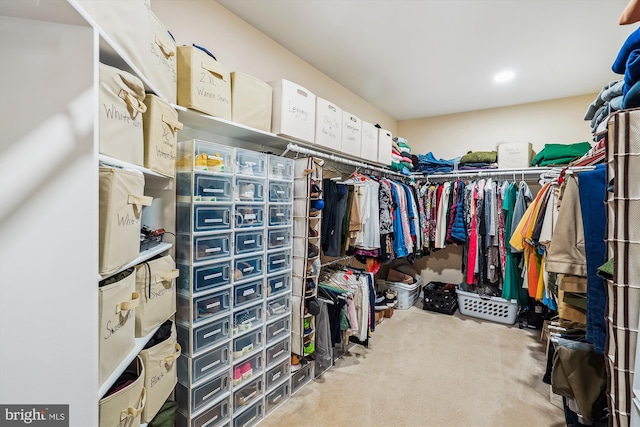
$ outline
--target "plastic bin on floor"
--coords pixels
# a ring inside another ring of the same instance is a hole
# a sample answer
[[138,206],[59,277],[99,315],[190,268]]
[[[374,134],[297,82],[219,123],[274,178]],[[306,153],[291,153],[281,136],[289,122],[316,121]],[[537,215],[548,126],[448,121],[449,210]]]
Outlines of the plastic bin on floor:
[[388,289],[395,290],[397,293],[398,302],[396,308],[403,310],[408,309],[415,304],[419,297],[423,281],[420,276],[416,282],[416,283],[410,285],[398,282],[392,282],[381,280],[377,280],[376,283],[379,289]]

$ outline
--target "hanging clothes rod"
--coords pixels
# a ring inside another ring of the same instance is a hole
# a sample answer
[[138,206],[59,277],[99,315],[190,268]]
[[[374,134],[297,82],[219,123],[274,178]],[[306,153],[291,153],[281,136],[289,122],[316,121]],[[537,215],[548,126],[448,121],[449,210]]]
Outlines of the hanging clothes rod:
[[353,255],[349,255],[347,256],[346,256],[329,261],[325,263],[321,264],[321,267],[325,267],[331,265],[342,262],[343,261],[351,260],[353,257]]
[[512,169],[469,170],[470,171],[453,171],[448,173],[438,174],[426,175],[427,180],[449,179],[463,177],[486,177],[509,176],[514,177],[515,179],[535,176],[536,179],[540,178],[540,174],[551,172],[554,168],[548,167],[536,167],[532,168]]
[[335,155],[306,148],[289,142],[286,149],[281,156],[285,156],[290,151],[311,156],[319,157],[343,164],[376,171],[387,174],[398,176],[405,178],[410,178],[412,177],[388,169],[353,160],[340,157]]

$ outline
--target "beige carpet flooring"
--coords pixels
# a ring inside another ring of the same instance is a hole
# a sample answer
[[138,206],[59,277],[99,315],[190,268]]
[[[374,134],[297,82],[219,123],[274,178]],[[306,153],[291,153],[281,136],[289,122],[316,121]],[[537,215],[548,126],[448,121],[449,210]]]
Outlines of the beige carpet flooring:
[[458,312],[453,316],[423,311],[419,302],[409,310],[396,310],[392,318],[384,320],[375,330],[369,349],[356,346],[321,377],[305,386],[288,401],[271,413],[260,425],[278,427],[311,426],[368,426],[525,427],[560,427],[565,425],[562,410],[550,403],[548,386],[541,381],[546,365],[545,347],[539,340],[539,332],[463,316]]

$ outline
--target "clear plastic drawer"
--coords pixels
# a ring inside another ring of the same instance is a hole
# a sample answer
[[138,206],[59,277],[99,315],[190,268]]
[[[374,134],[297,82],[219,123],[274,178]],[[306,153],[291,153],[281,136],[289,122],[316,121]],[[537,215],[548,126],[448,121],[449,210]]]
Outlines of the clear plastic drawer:
[[294,173],[293,171],[294,167],[293,159],[283,157],[274,155],[268,155],[268,178],[271,179],[287,181],[292,181]]
[[290,321],[290,317],[285,317],[276,321],[271,323],[266,326],[266,341],[268,345],[275,341],[279,339],[289,335],[291,331]]
[[205,173],[193,172],[179,172],[176,176],[176,195],[179,202],[231,202],[233,199],[233,177],[224,175],[214,175]]
[[178,381],[182,384],[187,387],[215,374],[215,373],[230,367],[231,342],[226,343],[207,352],[192,358],[188,357],[183,354],[179,356],[177,368]]
[[263,339],[261,330],[256,330],[256,331],[234,338],[232,344],[233,358],[236,359],[253,352],[263,347]]
[[235,229],[250,228],[262,228],[265,224],[265,217],[264,219],[265,210],[264,205],[236,205],[235,210]]
[[234,364],[232,372],[233,377],[233,386],[235,388],[249,381],[253,378],[261,376],[263,367],[263,356],[260,352],[239,362]]
[[259,255],[243,258],[234,260],[234,281],[237,282],[242,281],[246,279],[258,277],[262,276],[264,272],[264,267],[263,254]]
[[263,419],[264,415],[264,407],[262,401],[259,401],[251,407],[234,418],[233,423],[233,427],[251,427],[257,424]]
[[189,388],[179,383],[176,386],[176,401],[178,402],[180,410],[186,413],[195,412],[207,406],[221,397],[226,393],[230,391],[231,383],[231,376],[229,370],[224,372],[200,385]]
[[286,273],[274,275],[267,278],[267,297],[269,297],[288,292],[291,288],[292,279],[290,271]]
[[233,314],[232,336],[236,336],[241,335],[246,332],[260,327],[263,323],[263,311],[262,304],[258,304],[251,307],[240,309]]
[[267,273],[271,274],[280,271],[290,269],[292,264],[291,250],[284,250],[286,251],[275,252],[267,254]]
[[280,362],[274,367],[266,371],[265,377],[266,387],[267,391],[271,391],[275,385],[279,384],[289,378],[291,365],[290,364],[290,360],[287,359]]
[[285,228],[274,228],[268,230],[267,247],[268,250],[273,250],[290,248],[292,243],[292,230],[290,226]]
[[179,263],[176,265],[180,273],[177,282],[178,289],[183,292],[190,295],[210,289],[218,287],[223,287],[231,284],[231,260],[193,267],[187,264]]
[[242,284],[238,284],[234,286],[234,309],[248,305],[260,301],[263,297],[263,286],[264,280],[262,279],[255,280]]
[[268,223],[269,227],[288,226],[293,225],[293,210],[292,205],[269,205],[268,210]]
[[221,233],[212,235],[198,236],[191,236],[188,234],[177,234],[176,243],[176,258],[189,263],[193,263],[219,259],[231,256],[231,233]]
[[209,232],[222,231],[231,229],[232,225],[231,205],[212,205],[198,204],[176,203],[176,219],[177,231],[180,233],[201,232]]
[[178,323],[176,324],[178,336],[178,341],[182,349],[182,353],[191,357],[202,351],[215,347],[231,337],[231,319],[229,315],[211,322],[194,328]]
[[266,363],[267,367],[271,367],[276,365],[279,362],[290,357],[290,339],[288,338],[280,341],[274,344],[266,349]]
[[230,407],[229,398],[222,400],[200,414],[190,420],[180,410],[176,414],[176,427],[216,427],[227,426],[230,419]]
[[268,414],[273,411],[276,407],[289,399],[290,395],[290,386],[288,383],[284,383],[266,396],[265,400],[266,412]]
[[249,150],[237,148],[236,151],[236,175],[260,177],[264,178],[266,175],[266,168],[267,160],[265,154]]
[[265,203],[265,179],[246,178],[237,176],[235,179],[235,200],[241,202],[248,202]]
[[260,252],[264,250],[264,230],[260,229],[255,231],[235,231],[235,246],[234,251],[236,255],[243,255],[255,252]]
[[193,298],[179,293],[177,294],[176,315],[177,321],[186,324],[192,324],[196,325],[211,318],[230,311],[231,293],[231,288],[222,290],[198,297]]
[[179,141],[176,162],[177,170],[201,170],[213,172],[232,174],[234,170],[233,166],[234,154],[234,148],[229,146],[222,145],[200,140]]
[[272,318],[279,317],[283,315],[291,312],[290,301],[289,297],[285,294],[284,296],[272,299],[267,301],[267,308],[266,306],[267,314],[267,318]]
[[241,388],[234,390],[233,395],[234,413],[239,412],[244,408],[259,400],[264,394],[264,381],[259,377],[245,384]]
[[291,379],[292,387],[292,394],[294,394],[307,383],[311,380],[312,374],[312,363],[307,363],[309,364],[304,365],[300,370],[292,374],[292,381]]
[[268,201],[271,203],[291,203],[293,200],[293,185],[291,182],[277,181],[269,181],[269,194]]

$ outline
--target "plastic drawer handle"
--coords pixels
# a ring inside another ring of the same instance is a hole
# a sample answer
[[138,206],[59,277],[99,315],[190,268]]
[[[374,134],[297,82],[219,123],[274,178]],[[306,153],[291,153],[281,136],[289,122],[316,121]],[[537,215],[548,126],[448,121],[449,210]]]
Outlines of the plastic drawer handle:
[[279,400],[281,399],[282,395],[282,393],[272,399],[272,402],[275,403]]
[[205,223],[221,223],[224,221],[221,219],[209,219],[209,218],[204,220]]
[[276,264],[281,264],[285,262],[286,261],[284,258],[279,260],[275,260],[271,263]]
[[213,278],[217,278],[222,276],[222,274],[220,271],[219,273],[209,274],[211,275],[204,276],[204,280],[208,280]]
[[273,382],[280,378],[282,374],[282,372],[279,372],[275,373],[272,377],[272,382]]
[[257,418],[257,415],[255,415],[250,419],[244,424],[243,423],[243,427],[244,427],[248,426],[251,422]]
[[223,193],[224,191],[224,189],[218,189],[212,188],[214,189],[207,188],[203,188],[203,192],[207,193]]
[[206,371],[212,368],[221,363],[221,360],[218,360],[201,368],[200,371],[201,373]]
[[204,335],[203,338],[208,338],[221,332],[221,330],[220,328]]
[[220,247],[214,247],[216,248],[211,248],[205,249],[205,253],[212,253],[219,252],[223,249]]
[[206,305],[207,310],[208,309],[210,308],[219,306],[222,303],[219,301],[217,301]]
[[248,400],[256,396],[257,394],[257,390],[254,390],[253,392],[246,396],[245,400]]
[[284,213],[279,212],[275,214],[277,215],[275,216],[279,217],[283,217],[284,215]]
[[284,327],[282,328],[281,328],[277,330],[272,333],[272,336],[275,336],[285,331],[287,329]]
[[281,241],[284,240],[284,236],[280,236],[282,237],[277,237],[276,239],[277,241]]
[[256,240],[254,239],[250,239],[252,240],[246,240],[242,243],[245,245],[252,244],[256,242]]
[[221,390],[221,387],[219,387],[214,390],[206,395],[202,397],[202,401],[204,401]]
[[214,417],[204,424],[203,423],[201,427],[207,427],[216,421],[219,417],[219,415],[215,415],[215,417]]
[[255,290],[253,289],[249,289],[243,292],[243,296],[245,296],[250,295],[255,293]]
[[273,355],[272,358],[273,359],[277,358],[279,356],[284,353],[285,350],[283,349]]
[[275,288],[279,288],[283,286],[283,282],[277,282],[274,286]]

